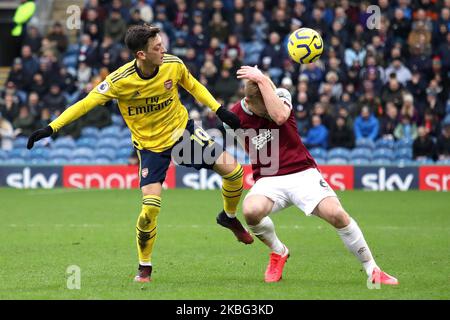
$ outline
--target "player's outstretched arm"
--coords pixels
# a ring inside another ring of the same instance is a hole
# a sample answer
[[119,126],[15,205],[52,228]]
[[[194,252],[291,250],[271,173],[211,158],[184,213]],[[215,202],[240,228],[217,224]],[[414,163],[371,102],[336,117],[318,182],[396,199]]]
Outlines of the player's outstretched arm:
[[106,80],[94,89],[83,99],[74,104],[68,108],[58,117],[53,121],[47,127],[36,130],[30,136],[27,144],[27,148],[30,149],[34,146],[34,143],[57,132],[58,130],[76,120],[88,112],[96,106],[103,104],[116,96],[109,91],[109,84]]
[[289,117],[291,112],[291,108],[286,101],[286,104],[284,100],[285,99],[281,99],[275,90],[275,87],[270,79],[263,74],[257,67],[246,66],[242,66],[237,72],[237,79],[246,79],[257,83],[263,98],[265,106],[270,117],[277,125],[281,125],[285,123]]

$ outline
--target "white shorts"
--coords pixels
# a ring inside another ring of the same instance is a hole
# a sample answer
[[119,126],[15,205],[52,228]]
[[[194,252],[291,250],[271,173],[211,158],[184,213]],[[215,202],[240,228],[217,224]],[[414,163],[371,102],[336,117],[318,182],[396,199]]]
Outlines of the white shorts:
[[325,198],[332,196],[336,197],[337,195],[328,184],[317,169],[312,168],[297,173],[286,175],[260,178],[252,187],[246,196],[246,198],[252,195],[261,195],[265,196],[273,201],[274,205],[271,212],[275,212],[293,205],[297,206],[300,209],[307,215],[311,215],[316,206]]

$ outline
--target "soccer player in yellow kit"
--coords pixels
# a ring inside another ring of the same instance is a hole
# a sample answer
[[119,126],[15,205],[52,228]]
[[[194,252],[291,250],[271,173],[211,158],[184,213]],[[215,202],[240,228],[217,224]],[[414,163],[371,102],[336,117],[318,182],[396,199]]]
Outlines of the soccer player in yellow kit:
[[157,232],[157,217],[160,211],[162,186],[172,156],[178,164],[198,169],[205,168],[214,170],[223,177],[222,194],[224,209],[216,218],[217,223],[231,230],[239,241],[248,244],[253,243],[253,238],[234,215],[243,189],[243,170],[240,164],[218,144],[213,141],[203,129],[197,126],[190,120],[186,109],[179,100],[178,84],[184,88],[201,103],[212,109],[223,122],[236,130],[241,123],[236,116],[218,103],[204,86],[191,75],[182,61],[176,56],[168,55],[159,35],[160,29],[149,25],[129,27],[124,41],[136,58],[109,75],[83,99],[71,106],[46,127],[33,132],[29,139],[27,148],[31,149],[36,141],[51,135],[88,112],[97,105],[101,105],[112,99],[117,99],[120,111],[132,135],[132,142],[140,161],[140,185],[143,197],[141,210],[136,227],[136,237],[139,260],[139,273],[134,279],[139,282],[147,282],[151,280],[152,265],[151,256]]

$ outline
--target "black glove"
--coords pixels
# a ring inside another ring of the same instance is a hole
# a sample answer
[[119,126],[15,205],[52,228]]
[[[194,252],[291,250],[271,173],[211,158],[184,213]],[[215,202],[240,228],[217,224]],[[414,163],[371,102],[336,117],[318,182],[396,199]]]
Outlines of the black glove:
[[240,128],[241,125],[239,117],[233,113],[227,110],[225,107],[222,106],[217,109],[216,113],[220,120],[230,126],[233,130]]
[[36,141],[38,141],[42,139],[43,138],[51,136],[53,133],[53,129],[49,126],[46,127],[35,131],[30,135],[30,136],[28,140],[27,147],[27,149],[31,149]]

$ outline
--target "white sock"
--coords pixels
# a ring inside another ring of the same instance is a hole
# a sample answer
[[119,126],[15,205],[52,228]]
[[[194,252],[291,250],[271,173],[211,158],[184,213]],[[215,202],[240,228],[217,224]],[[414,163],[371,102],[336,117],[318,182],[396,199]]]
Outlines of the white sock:
[[255,225],[248,225],[249,228],[256,237],[257,237],[270,248],[274,252],[281,255],[285,252],[285,247],[283,244],[278,238],[275,232],[275,227],[272,220],[268,217],[264,217],[259,224]]
[[232,218],[236,218],[236,214],[232,214],[225,211],[224,211],[227,216],[227,217]]
[[337,230],[338,233],[348,250],[352,252],[358,259],[362,263],[365,270],[368,276],[371,276],[374,268],[377,267],[376,263],[373,258],[372,254],[357,223],[350,217],[350,224],[343,228]]

